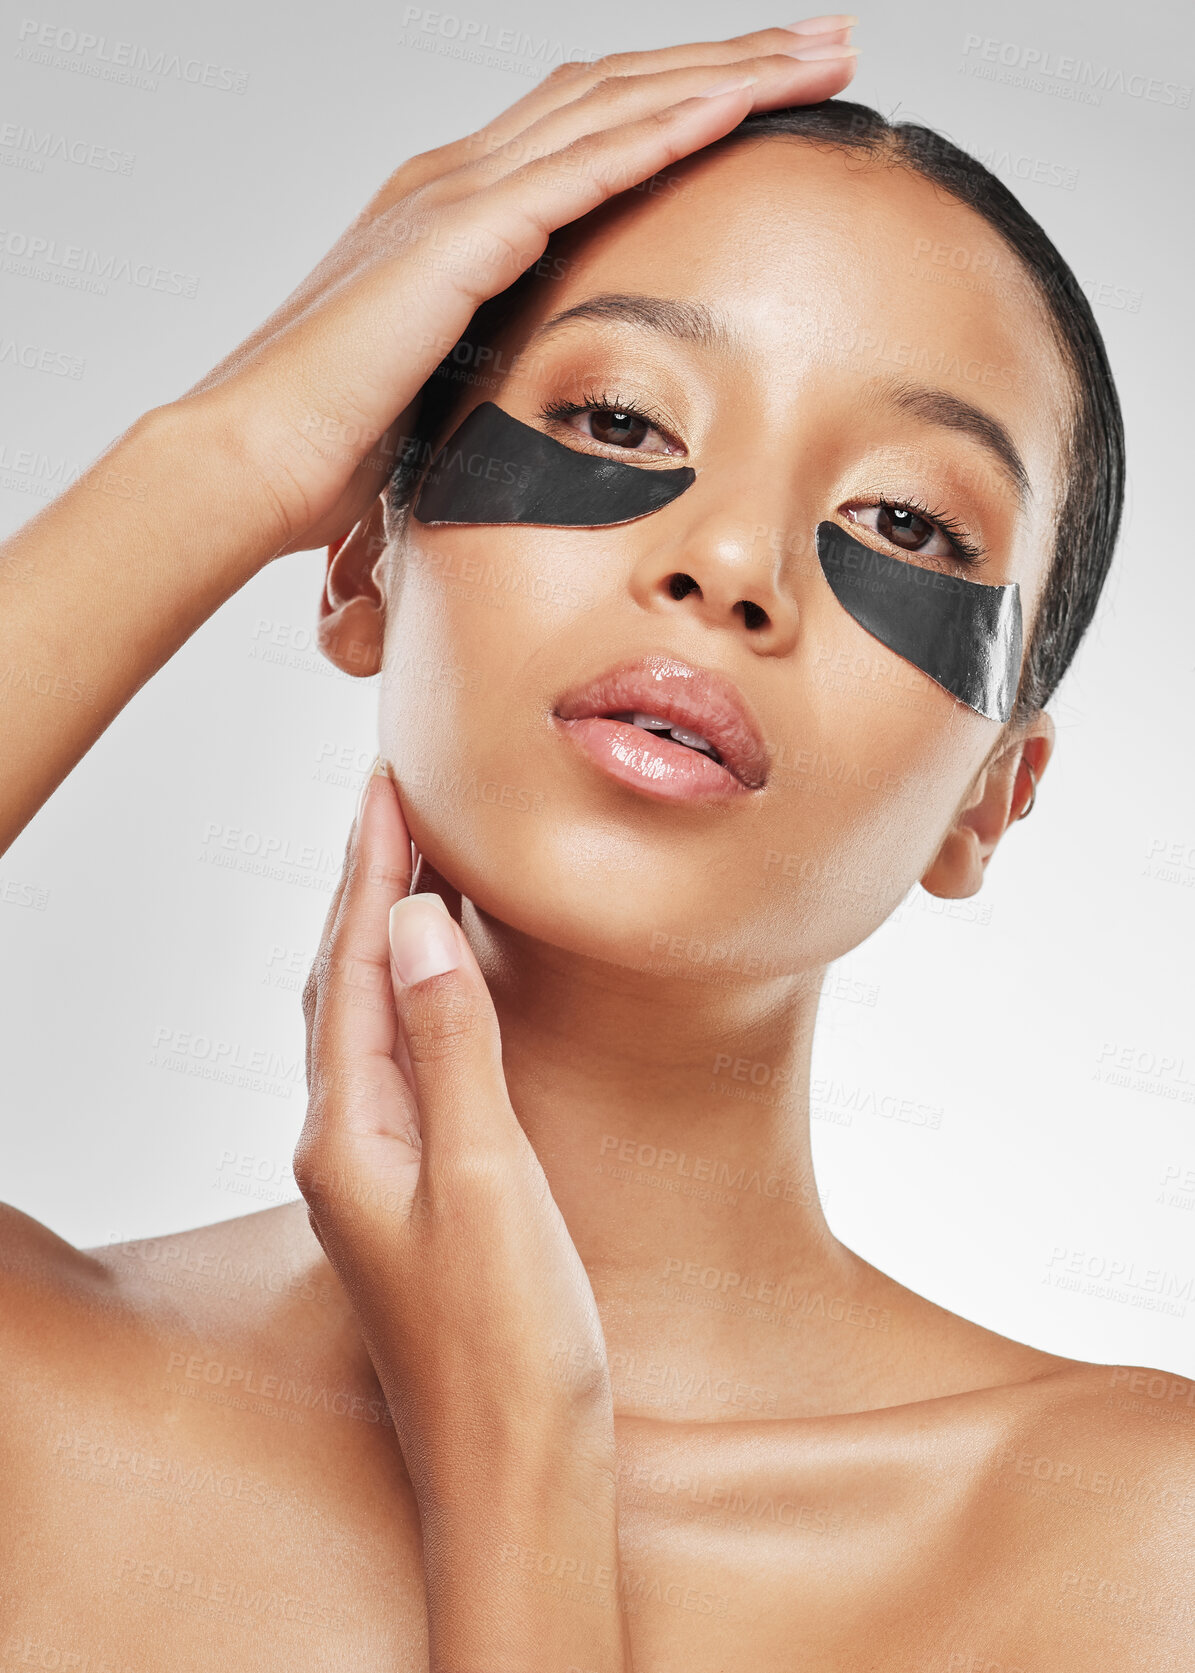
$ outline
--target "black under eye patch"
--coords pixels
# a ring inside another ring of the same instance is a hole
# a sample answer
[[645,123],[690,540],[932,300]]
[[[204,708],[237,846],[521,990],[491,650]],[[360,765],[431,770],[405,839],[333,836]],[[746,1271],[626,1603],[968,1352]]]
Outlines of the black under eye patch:
[[424,524],[540,524],[552,526],[597,527],[620,523],[659,509],[690,487],[697,473],[689,467],[666,470],[648,469],[574,449],[517,420],[491,402],[483,402],[472,411],[433,458],[411,514]]
[[840,603],[860,626],[976,712],[1003,723],[1010,717],[1015,699],[1022,653],[1022,623],[1019,583],[985,585],[894,558],[850,537],[837,523],[826,521],[817,526],[816,543],[822,571]]
[[[602,527],[624,522],[663,508],[687,489],[697,477],[693,468],[653,470],[574,449],[513,418],[492,402],[475,407],[432,460],[411,512],[423,524],[536,524],[561,527]],[[976,712],[1003,723],[1011,716],[1020,669],[1022,628],[1019,584],[988,585],[953,576],[884,554],[848,535],[837,523],[819,523],[815,540],[822,572],[839,602],[860,626]]]

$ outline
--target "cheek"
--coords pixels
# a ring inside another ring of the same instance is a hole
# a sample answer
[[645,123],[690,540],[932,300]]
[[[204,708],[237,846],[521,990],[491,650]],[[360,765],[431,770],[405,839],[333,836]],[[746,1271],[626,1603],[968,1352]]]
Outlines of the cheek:
[[791,715],[768,739],[773,767],[754,823],[728,835],[715,862],[728,916],[766,926],[775,947],[799,946],[802,962],[818,963],[844,955],[882,924],[930,865],[993,738],[994,723],[966,708],[920,671],[875,641],[831,602],[824,610],[815,605],[806,611],[802,644],[786,677],[786,703],[772,701],[768,712]]
[[546,771],[543,739],[552,687],[543,665],[545,653],[582,603],[577,584],[556,573],[538,538],[552,531],[488,528],[429,530],[408,541],[387,629],[381,704],[381,738],[393,764],[413,838],[441,873],[487,910],[495,910],[494,879],[524,875],[553,807],[560,814]]
[[762,658],[741,675],[764,722],[773,763],[768,785],[760,797],[692,818],[581,775],[548,720],[553,699],[585,669],[601,667],[630,649],[624,581],[597,573],[592,541],[583,555],[563,530],[486,528],[431,531],[410,546],[388,632],[382,695],[382,739],[397,776],[412,835],[431,863],[482,910],[531,936],[611,962],[709,980],[730,969],[777,975],[838,958],[877,928],[926,868],[991,738],[991,726],[865,632],[827,595],[806,609],[798,654],[780,662]]

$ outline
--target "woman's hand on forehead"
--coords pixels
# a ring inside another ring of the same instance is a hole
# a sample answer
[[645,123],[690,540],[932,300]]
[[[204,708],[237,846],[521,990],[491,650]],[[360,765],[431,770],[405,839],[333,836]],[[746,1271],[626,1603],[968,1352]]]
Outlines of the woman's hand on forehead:
[[[752,110],[821,101],[844,89],[853,74],[855,50],[847,45],[851,19],[832,17],[735,36],[562,65],[511,107],[463,138],[414,156],[396,170],[321,263],[275,314],[174,407],[195,421],[200,446],[222,459],[221,474],[261,564],[280,554],[333,543],[352,530],[380,495],[405,451],[421,388],[463,334],[479,304],[506,289],[541,257],[553,232],[728,133]],[[238,469],[226,469],[230,437]]]
[[[853,76],[856,49],[848,44],[853,20],[834,16],[786,27],[772,27],[713,42],[694,42],[646,51],[612,54],[593,61],[563,63],[531,91],[474,133],[410,160],[393,173],[364,212],[369,215],[381,214],[407,192],[450,171],[472,166],[475,181],[500,179],[525,163],[561,150],[582,136],[602,132],[604,109],[619,123],[669,110],[674,103],[692,97],[708,97],[722,87],[740,84],[743,112],[818,102],[843,90]],[[623,81],[633,81],[628,100],[619,103]]]

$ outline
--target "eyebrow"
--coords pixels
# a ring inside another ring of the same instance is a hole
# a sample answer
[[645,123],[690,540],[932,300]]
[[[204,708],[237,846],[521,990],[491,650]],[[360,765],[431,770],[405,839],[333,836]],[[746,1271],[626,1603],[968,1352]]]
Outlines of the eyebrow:
[[969,436],[981,444],[997,462],[1023,505],[1032,495],[1031,483],[1021,456],[1006,426],[991,414],[963,399],[944,390],[899,379],[885,379],[877,387],[877,392],[886,403],[929,424]]
[[[695,301],[685,301],[636,293],[600,293],[546,319],[530,334],[526,348],[568,324],[583,321],[612,321],[650,330],[709,349],[737,352],[745,346],[741,331],[724,312]],[[991,414],[948,391],[899,379],[884,379],[878,386],[878,394],[891,406],[926,423],[971,437],[992,454],[1023,505],[1031,496],[1031,485],[1025,464],[1006,426]]]
[[563,326],[574,321],[614,321],[652,330],[706,348],[735,351],[742,345],[741,334],[725,314],[700,303],[633,293],[602,293],[548,318],[531,333],[527,346]]

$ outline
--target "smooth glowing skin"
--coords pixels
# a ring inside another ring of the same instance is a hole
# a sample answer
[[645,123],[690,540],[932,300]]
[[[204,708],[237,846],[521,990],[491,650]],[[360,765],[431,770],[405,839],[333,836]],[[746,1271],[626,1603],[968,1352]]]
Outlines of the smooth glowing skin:
[[[389,635],[381,730],[419,847],[481,911],[541,942],[630,967],[650,960],[654,934],[723,942],[773,976],[814,970],[859,943],[921,877],[935,894],[973,894],[1010,813],[1016,753],[975,783],[1000,729],[968,711],[855,625],[822,581],[811,541],[817,521],[881,485],[951,507],[980,532],[991,556],[976,580],[1020,582],[1028,622],[1044,576],[1065,381],[1044,322],[1020,294],[977,302],[920,281],[911,255],[917,236],[975,247],[1008,265],[1008,257],[982,221],[904,170],[865,170],[844,154],[786,142],[744,144],[685,163],[670,196],[629,195],[590,218],[564,282],[544,285],[527,326],[597,294],[628,291],[701,302],[728,315],[742,339],[740,353],[706,351],[621,324],[561,327],[489,395],[526,423],[545,399],[596,385],[665,409],[690,450],[699,478],[673,505],[631,524],[595,532],[545,528],[412,528],[394,556],[397,628]],[[769,790],[721,814],[649,813],[635,796],[616,797],[552,741],[545,716],[563,689],[624,656],[660,650],[718,669],[741,685],[776,752]],[[1037,488],[1029,516],[1016,518],[1012,494],[974,441],[868,404],[870,391],[902,367],[841,346],[876,341],[1009,371],[1014,391],[943,379],[948,391],[985,404],[1015,432]],[[431,768],[525,791],[541,810],[530,815],[432,789]],[[357,585],[362,545],[346,547],[328,582],[333,598]],[[656,972],[646,983],[619,987],[630,1008],[669,1001]],[[838,685],[824,674],[861,656],[876,675]],[[804,878],[776,884],[774,852],[802,856]],[[355,609],[343,618],[357,656],[373,621]],[[701,590],[677,602],[666,589],[672,573],[691,574]],[[735,604],[747,598],[767,613],[768,626],[750,632]],[[1050,734],[1048,720],[1035,728],[1034,764],[1043,766]],[[685,966],[673,996],[683,1010],[695,1002]],[[984,797],[956,827],[954,812],[976,792]],[[509,357],[523,348],[525,330],[499,345]],[[324,629],[335,657],[336,617]]]
[[[836,602],[815,565],[812,529],[873,493],[916,495],[966,522],[990,554],[974,579],[1021,583],[1028,635],[1044,578],[1069,394],[1041,311],[1021,286],[979,296],[921,282],[912,253],[919,236],[1011,258],[980,219],[912,175],[792,142],[741,144],[675,168],[676,192],[627,194],[569,232],[565,278],[543,286],[501,343],[509,357],[547,316],[605,291],[679,298],[723,311],[739,345],[707,349],[615,323],[563,328],[484,393],[530,424],[541,401],[588,379],[663,410],[699,472],[695,486],[659,514],[599,532],[517,527],[392,529],[379,566],[380,507],[331,560],[320,623],[326,653],[352,673],[383,669],[380,734],[415,840],[455,905],[496,1002],[509,1092],[593,1284],[614,1380],[622,1557],[642,1598],[629,1615],[636,1670],[810,1669],[822,1673],[1057,1673],[1189,1667],[1190,1628],[1163,1598],[1190,1589],[1195,1410],[1176,1381],[1065,1360],[995,1335],[916,1296],[843,1247],[828,1230],[812,1180],[808,1123],[809,1053],[823,968],[870,933],[918,880],[937,895],[967,896],[1030,792],[1022,756],[1042,775],[1053,735],[1044,717],[1019,734],[978,717],[864,633]],[[121,1667],[425,1668],[420,1537],[408,1481],[352,1309],[296,1204],[158,1241],[82,1256],[10,1210],[7,1233],[22,1253],[22,1351],[5,1469],[25,1533],[6,1554],[11,1605],[5,1665],[26,1666],[25,1641]],[[775,744],[767,788],[716,808],[663,805],[603,779],[554,732],[549,711],[562,691],[629,655],[665,651],[734,679]],[[976,443],[878,404],[878,380],[915,374],[984,407],[1008,426],[1033,487],[1025,512]],[[767,1065],[774,1102],[725,1097],[737,1060]],[[943,362],[1010,370],[1009,383],[912,371],[907,346]],[[730,948],[719,967],[671,953],[672,937]],[[689,1157],[688,1191],[685,1169],[622,1162],[623,1146]],[[1165,1486],[1114,1503],[1096,1479]],[[666,584],[679,571],[699,586],[678,601]],[[761,1305],[708,1306],[753,1287]],[[475,775],[494,800],[452,789]],[[741,599],[768,617],[750,631]],[[185,1501],[168,1495],[196,1469]]]

